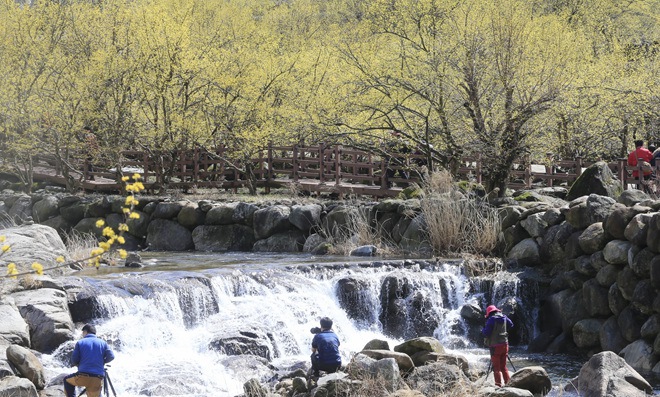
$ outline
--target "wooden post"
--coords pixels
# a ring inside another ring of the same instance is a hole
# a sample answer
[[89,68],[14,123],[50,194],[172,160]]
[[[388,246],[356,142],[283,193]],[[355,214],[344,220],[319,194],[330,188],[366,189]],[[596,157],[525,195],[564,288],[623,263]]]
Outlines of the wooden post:
[[272,145],[273,147],[272,141],[269,141],[268,146],[268,179],[267,179],[269,186],[272,181],[273,177],[273,152]]
[[320,184],[324,184],[325,182],[324,178],[325,168],[325,144],[320,142],[319,147],[319,178]]
[[368,153],[368,165],[369,167],[367,168],[368,172],[368,175],[370,178],[368,183],[370,186],[373,185],[373,179],[372,179],[374,174],[372,164],[373,166],[373,161],[372,154],[370,153]]
[[554,180],[553,178],[555,166],[554,164],[550,163],[550,165],[546,167],[546,173],[550,175],[550,177],[551,178],[547,179],[547,186],[552,187],[553,187]]
[[578,156],[577,158],[576,156],[576,172],[577,176],[580,176],[582,173],[582,168],[583,162],[582,157]]
[[296,182],[297,182],[299,178],[298,171],[298,151],[299,147],[296,143],[293,147],[292,154],[292,179]]
[[527,154],[524,158],[525,166],[525,171],[524,175],[525,181],[525,185],[528,189],[531,188],[532,182],[531,161],[528,155]]
[[387,182],[387,160],[385,155],[381,155],[381,184],[380,182],[381,189],[388,189]]
[[622,185],[622,189],[625,190],[627,189],[627,185],[626,180],[627,176],[627,172],[626,168],[627,164],[627,159],[621,158],[619,159],[618,160],[618,176],[620,180]]
[[195,147],[193,155],[193,183],[197,183],[199,180],[199,169],[200,151],[198,147]]
[[478,154],[477,157],[476,163],[477,183],[480,184],[482,183],[482,165],[481,154]]
[[339,145],[335,145],[335,181],[336,185],[340,185],[341,171],[341,162],[340,160],[341,150]]

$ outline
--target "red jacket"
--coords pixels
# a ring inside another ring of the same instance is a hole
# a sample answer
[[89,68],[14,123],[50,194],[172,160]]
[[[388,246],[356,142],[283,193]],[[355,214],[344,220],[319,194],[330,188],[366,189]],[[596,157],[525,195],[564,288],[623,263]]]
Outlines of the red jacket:
[[[647,149],[643,147],[637,147],[635,150],[631,151],[628,157],[627,164],[630,166],[637,166],[638,160],[642,160],[650,163],[652,158],[653,158],[653,154]],[[633,171],[633,177],[638,178],[639,173],[637,169]],[[644,173],[645,176],[651,174],[651,172],[646,172],[648,173]]]

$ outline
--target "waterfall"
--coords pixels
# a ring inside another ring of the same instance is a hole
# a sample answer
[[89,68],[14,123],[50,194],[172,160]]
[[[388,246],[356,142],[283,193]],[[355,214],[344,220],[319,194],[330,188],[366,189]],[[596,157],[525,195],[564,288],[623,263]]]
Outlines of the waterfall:
[[[253,376],[265,381],[308,362],[311,351],[311,328],[317,326],[320,317],[327,316],[334,320],[333,328],[340,338],[343,362],[347,363],[371,339],[387,340],[391,348],[408,338],[433,335],[450,348],[475,348],[475,341],[469,330],[482,325],[483,317],[471,325],[460,312],[467,303],[482,308],[487,304],[508,300],[520,300],[520,281],[514,276],[492,280],[466,278],[459,263],[416,263],[407,261],[394,264],[338,264],[282,266],[236,266],[186,271],[135,272],[110,274],[87,282],[87,288],[97,292],[95,319],[99,335],[113,346],[117,357],[110,368],[110,375],[120,396],[150,395],[155,396],[232,396],[243,393],[242,384]],[[73,345],[71,341],[43,360],[51,376],[72,371],[63,364]],[[263,358],[235,356],[230,353],[247,347],[254,353],[269,360],[280,372],[270,369]]]

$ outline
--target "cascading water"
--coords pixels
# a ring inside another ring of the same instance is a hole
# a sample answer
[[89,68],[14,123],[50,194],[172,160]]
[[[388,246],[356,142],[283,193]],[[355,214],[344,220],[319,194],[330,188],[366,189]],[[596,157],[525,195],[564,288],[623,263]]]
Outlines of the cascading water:
[[[268,360],[283,373],[309,361],[311,335],[309,329],[317,325],[319,317],[328,316],[334,320],[334,329],[341,341],[341,352],[345,363],[371,339],[387,340],[391,348],[405,339],[432,334],[448,347],[466,349],[475,347],[461,311],[467,305],[483,308],[485,304],[520,297],[520,281],[511,275],[494,282],[466,278],[457,264],[414,264],[410,262],[405,265],[338,264],[286,266],[274,259],[252,257],[252,262],[271,260],[268,265],[228,264],[228,258],[235,262],[235,256],[201,256],[206,265],[194,271],[169,271],[167,266],[151,266],[155,271],[125,272],[95,277],[84,284],[95,296],[95,312],[91,314],[101,337],[109,341],[117,353],[109,373],[120,396],[234,396],[243,392],[242,384],[253,376],[264,382],[276,375],[263,358],[235,355],[246,349]],[[70,371],[64,363],[73,345],[71,341],[43,360],[51,377]],[[474,357],[470,350],[462,350],[462,354]]]

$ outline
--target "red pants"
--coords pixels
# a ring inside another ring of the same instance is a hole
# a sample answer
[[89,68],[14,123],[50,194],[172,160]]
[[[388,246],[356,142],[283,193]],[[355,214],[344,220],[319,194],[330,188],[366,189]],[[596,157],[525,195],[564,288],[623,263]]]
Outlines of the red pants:
[[493,369],[494,379],[496,386],[501,387],[507,384],[510,380],[510,376],[506,366],[509,348],[508,344],[503,344],[490,347],[491,360]]

